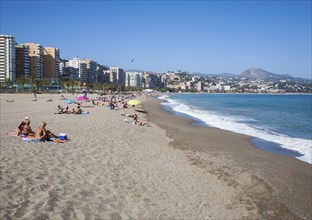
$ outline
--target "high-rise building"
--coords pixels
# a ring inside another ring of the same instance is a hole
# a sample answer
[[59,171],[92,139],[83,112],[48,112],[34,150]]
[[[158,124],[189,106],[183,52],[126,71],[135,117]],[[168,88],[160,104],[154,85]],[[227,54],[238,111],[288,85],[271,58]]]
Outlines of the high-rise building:
[[88,59],[82,59],[81,62],[86,64],[87,71],[86,78],[84,82],[93,83],[96,81],[97,75],[97,63],[95,61]]
[[142,81],[142,73],[138,72],[126,72],[126,80],[125,82],[126,86],[139,87],[141,87]]
[[7,35],[0,35],[0,82],[2,83],[7,81],[8,80],[12,82],[16,82],[16,59],[15,48],[16,44],[15,39],[13,36]]
[[124,70],[118,67],[110,67],[110,82],[111,82],[115,85],[120,85],[124,87],[125,85],[125,74]]
[[58,79],[58,78],[60,75],[60,54],[59,49],[51,47],[45,47],[43,48],[44,56],[44,77],[48,79]]
[[29,50],[28,46],[21,44],[17,44],[16,47],[16,76],[17,80],[19,77],[29,78],[30,73],[29,70]]
[[30,77],[35,77],[33,78],[42,79],[44,76],[44,52],[43,48],[40,44],[32,43],[25,43],[29,48],[29,53],[30,63],[29,61],[30,67]]
[[68,65],[70,66],[78,69],[81,62],[81,59],[78,57],[77,57],[73,58],[73,59],[68,61]]
[[83,83],[87,82],[87,64],[86,62],[82,62],[82,59],[78,58],[80,57],[77,57],[73,58],[74,59],[68,61],[68,65],[69,67],[73,67],[77,69],[78,71],[78,76],[77,80],[81,81],[79,82],[85,82]]

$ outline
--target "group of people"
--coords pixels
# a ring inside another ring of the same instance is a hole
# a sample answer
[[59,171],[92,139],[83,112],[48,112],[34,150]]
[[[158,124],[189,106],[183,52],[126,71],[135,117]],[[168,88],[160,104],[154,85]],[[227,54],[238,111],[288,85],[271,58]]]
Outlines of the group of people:
[[77,110],[74,108],[71,110],[70,111],[68,106],[65,108],[64,108],[59,105],[58,104],[57,111],[55,114],[82,114],[83,111],[82,110],[80,106],[81,105],[77,105]]
[[47,122],[42,122],[41,124],[35,132],[34,132],[30,126],[30,121],[28,117],[27,117],[17,126],[16,131],[16,135],[19,136],[23,136],[23,135],[27,136],[31,136],[36,138],[41,141],[44,141],[49,140],[52,138],[58,138],[58,136],[57,136],[50,131],[46,129]]
[[[135,112],[135,114],[130,114],[122,112],[121,111],[120,115],[128,117],[133,118],[134,122],[135,125],[144,126],[150,127],[149,123],[146,121],[139,122],[138,120],[138,116]],[[129,123],[130,122],[126,119],[125,118],[125,122]]]

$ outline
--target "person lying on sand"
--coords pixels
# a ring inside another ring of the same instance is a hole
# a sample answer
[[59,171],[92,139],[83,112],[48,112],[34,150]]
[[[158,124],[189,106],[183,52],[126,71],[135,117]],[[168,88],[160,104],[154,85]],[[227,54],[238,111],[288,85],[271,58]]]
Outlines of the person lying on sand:
[[132,117],[133,119],[134,115],[122,112],[119,114],[127,117]]
[[42,123],[39,127],[36,132],[36,138],[38,138],[40,142],[41,141],[50,140],[52,138],[58,138],[58,136],[57,136],[50,131],[45,128],[47,123],[46,122],[42,122]]
[[136,125],[142,126],[151,127],[150,124],[146,121],[142,121],[144,122],[140,122]]

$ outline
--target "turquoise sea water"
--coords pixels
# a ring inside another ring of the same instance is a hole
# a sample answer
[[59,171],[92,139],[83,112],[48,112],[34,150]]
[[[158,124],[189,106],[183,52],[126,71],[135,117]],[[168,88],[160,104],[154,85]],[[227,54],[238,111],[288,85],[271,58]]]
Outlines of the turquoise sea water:
[[196,124],[219,128],[232,131],[238,133],[250,135],[254,137],[253,141],[255,145],[263,149],[295,157],[312,164],[312,95],[286,95],[252,94],[171,94],[159,98],[164,98],[170,102],[163,103],[164,108],[178,114],[195,119]]

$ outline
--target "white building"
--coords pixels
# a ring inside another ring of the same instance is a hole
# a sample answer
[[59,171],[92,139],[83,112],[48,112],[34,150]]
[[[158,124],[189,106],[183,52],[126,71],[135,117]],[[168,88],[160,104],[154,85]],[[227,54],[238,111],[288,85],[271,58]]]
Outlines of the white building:
[[5,82],[6,80],[10,80],[11,82],[15,82],[16,80],[16,55],[15,48],[16,44],[15,39],[13,36],[7,35],[0,35],[0,82]]
[[126,72],[126,78],[125,82],[126,86],[137,87],[141,87],[142,85],[142,73],[138,72]]
[[114,85],[118,85],[125,86],[125,74],[124,70],[118,67],[110,67],[110,83],[111,81]]

